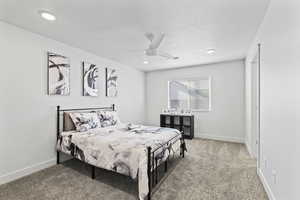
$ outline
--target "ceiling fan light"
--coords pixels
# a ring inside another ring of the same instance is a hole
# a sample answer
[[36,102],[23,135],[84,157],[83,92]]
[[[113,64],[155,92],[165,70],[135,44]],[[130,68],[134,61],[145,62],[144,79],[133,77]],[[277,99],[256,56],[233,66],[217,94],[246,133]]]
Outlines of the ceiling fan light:
[[215,54],[216,50],[214,49],[207,49],[207,54],[209,54],[210,55]]
[[55,15],[54,15],[51,13],[50,12],[41,10],[42,11],[39,11],[40,16],[44,19],[50,21],[55,21],[56,19]]

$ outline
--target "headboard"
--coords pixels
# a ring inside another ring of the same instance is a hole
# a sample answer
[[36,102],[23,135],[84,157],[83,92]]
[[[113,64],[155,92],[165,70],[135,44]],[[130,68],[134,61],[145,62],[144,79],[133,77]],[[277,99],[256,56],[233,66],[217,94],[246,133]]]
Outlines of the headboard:
[[[63,130],[65,130],[71,126],[72,126],[70,119],[69,115],[65,114],[68,112],[88,112],[101,110],[108,111],[115,111],[115,104],[113,104],[109,107],[104,107],[86,108],[77,108],[65,109],[61,109],[59,105],[57,107],[57,141],[59,138],[61,127],[60,128],[61,118],[61,114],[63,114]],[[67,119],[68,121],[69,124],[66,124],[66,121]]]

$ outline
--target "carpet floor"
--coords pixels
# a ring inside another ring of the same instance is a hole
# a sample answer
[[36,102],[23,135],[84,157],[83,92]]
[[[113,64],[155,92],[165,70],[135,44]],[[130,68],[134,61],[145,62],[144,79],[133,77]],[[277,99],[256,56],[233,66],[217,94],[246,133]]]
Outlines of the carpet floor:
[[[166,178],[157,190],[153,195],[153,200],[268,200],[267,196],[261,183],[256,173],[256,161],[250,157],[244,145],[240,144],[221,142],[210,140],[205,140],[195,139],[187,141],[188,151],[185,158],[173,162]],[[62,164],[54,166],[12,182],[0,186],[0,199],[3,200],[137,200],[137,183],[127,177],[104,170],[97,169],[95,181],[90,178],[90,167],[76,160],[71,160]]]

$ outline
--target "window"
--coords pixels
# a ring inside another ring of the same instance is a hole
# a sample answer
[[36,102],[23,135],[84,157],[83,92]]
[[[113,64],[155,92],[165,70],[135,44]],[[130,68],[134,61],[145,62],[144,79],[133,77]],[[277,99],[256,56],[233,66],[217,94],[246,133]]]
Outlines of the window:
[[211,81],[210,77],[206,77],[208,78],[189,79],[183,80],[173,80],[168,82],[168,88],[169,92],[168,97],[169,95],[169,100],[168,104],[170,109],[175,109],[179,110],[183,109],[185,110],[200,111],[210,111],[211,107]]

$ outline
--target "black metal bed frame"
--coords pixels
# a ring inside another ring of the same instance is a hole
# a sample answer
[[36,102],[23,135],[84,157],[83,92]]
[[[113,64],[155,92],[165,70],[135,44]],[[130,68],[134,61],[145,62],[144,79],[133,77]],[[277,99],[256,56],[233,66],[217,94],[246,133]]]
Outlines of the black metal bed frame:
[[[173,144],[179,140],[173,140],[178,136],[175,136],[167,141],[167,142],[158,147],[154,149],[152,149],[149,145],[147,148],[147,168],[148,182],[149,192],[147,196],[147,200],[151,200],[152,192],[156,185],[159,183],[158,178],[158,166],[164,163],[164,172],[166,173],[168,170],[168,158],[164,161],[162,163],[158,163],[158,159],[155,155],[155,152],[167,145]],[[57,141],[59,140],[60,134],[60,118],[61,112],[83,111],[90,111],[103,110],[107,111],[112,110],[110,111],[115,111],[115,104],[113,104],[109,107],[105,107],[87,108],[64,109],[60,109],[60,106],[57,106]],[[180,155],[183,159],[185,155],[185,143],[183,135],[181,132],[182,136],[180,139]],[[92,165],[88,164],[91,166],[91,178],[95,180],[95,171],[96,167]],[[57,150],[57,164],[60,164],[60,151]],[[63,128],[65,123],[63,119]]]

